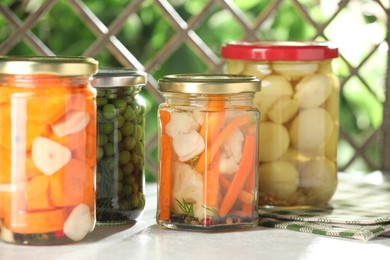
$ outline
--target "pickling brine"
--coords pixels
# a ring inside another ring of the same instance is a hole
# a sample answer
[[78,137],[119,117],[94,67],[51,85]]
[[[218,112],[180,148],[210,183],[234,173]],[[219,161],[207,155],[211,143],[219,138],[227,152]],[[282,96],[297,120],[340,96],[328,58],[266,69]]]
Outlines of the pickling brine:
[[88,58],[54,57],[31,57],[27,58],[3,57],[0,61],[0,182],[0,212],[1,240],[11,243],[35,245],[44,245],[68,243],[82,240],[86,235],[94,229],[95,221],[95,196],[96,130],[95,92],[90,85],[89,78],[97,69],[97,61]]
[[256,226],[258,217],[257,212],[257,180],[258,134],[259,112],[252,102],[254,93],[260,90],[259,81],[252,77],[212,75],[174,75],[165,77],[159,81],[160,90],[164,92],[165,102],[160,105],[158,114],[159,122],[159,157],[160,161],[158,185],[158,201],[157,222],[162,225],[171,228],[210,229],[228,227],[249,227]]
[[260,147],[258,160],[259,166],[259,205],[264,206],[322,206],[328,203],[336,190],[337,182],[337,149],[339,118],[338,113],[339,83],[332,70],[331,61],[339,55],[337,49],[326,43],[268,42],[256,43],[234,43],[225,45],[222,49],[222,55],[227,61],[227,72],[246,75],[253,75],[262,80],[262,91],[255,95],[254,103],[258,106],[261,113],[261,118],[259,142]]

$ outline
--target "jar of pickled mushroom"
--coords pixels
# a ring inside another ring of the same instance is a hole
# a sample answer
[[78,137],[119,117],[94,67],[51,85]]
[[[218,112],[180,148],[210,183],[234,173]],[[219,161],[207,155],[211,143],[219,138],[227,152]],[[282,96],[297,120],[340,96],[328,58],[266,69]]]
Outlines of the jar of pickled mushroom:
[[259,143],[259,204],[263,206],[321,206],[327,204],[336,190],[337,182],[337,149],[339,118],[338,113],[339,83],[332,70],[331,63],[334,58],[338,57],[338,49],[326,42],[263,42],[243,43],[229,43],[223,46],[221,51],[222,57],[227,60],[227,72],[232,73],[253,75],[262,80],[263,90],[255,95],[254,102],[259,107],[261,114],[261,121]]
[[1,240],[10,243],[36,245],[65,244],[82,240],[95,227],[95,202],[96,132],[95,90],[90,86],[90,79],[97,69],[97,60],[85,57],[4,57],[0,58],[0,225]]
[[98,124],[97,151],[97,198],[96,202],[97,212],[97,225],[105,225],[127,223],[134,222],[142,213],[145,205],[144,186],[144,142],[145,120],[145,102],[138,93],[146,83],[146,73],[130,69],[108,68],[100,69],[93,79],[92,84],[97,90],[97,120]]
[[166,76],[159,80],[159,90],[163,92],[166,101],[160,105],[158,113],[159,133],[159,160],[157,224],[170,228],[208,230],[237,227],[252,227],[257,225],[258,217],[257,209],[258,157],[258,137],[259,113],[258,109],[253,103],[254,93],[260,90],[260,81],[254,77],[247,76],[231,75],[180,74]]

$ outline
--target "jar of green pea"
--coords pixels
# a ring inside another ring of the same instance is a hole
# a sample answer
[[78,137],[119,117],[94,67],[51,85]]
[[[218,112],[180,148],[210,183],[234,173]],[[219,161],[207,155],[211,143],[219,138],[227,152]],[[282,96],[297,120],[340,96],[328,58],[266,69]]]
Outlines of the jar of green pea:
[[145,103],[139,92],[146,83],[146,73],[130,69],[122,69],[109,68],[100,69],[93,79],[92,84],[97,90],[97,161],[96,188],[96,212],[97,224],[104,225],[117,224],[133,222],[140,216],[143,211],[145,203],[144,190],[144,149]]

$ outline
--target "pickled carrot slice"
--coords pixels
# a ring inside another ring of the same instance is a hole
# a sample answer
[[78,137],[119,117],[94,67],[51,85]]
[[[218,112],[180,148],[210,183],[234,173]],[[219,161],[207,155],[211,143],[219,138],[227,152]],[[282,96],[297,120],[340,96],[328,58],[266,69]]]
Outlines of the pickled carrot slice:
[[45,210],[50,210],[54,208],[50,200],[49,193],[49,182],[50,178],[44,175],[40,175],[30,180],[26,189],[25,195],[26,205],[28,211]]
[[43,175],[43,174],[35,165],[32,159],[32,156],[30,152],[26,154],[25,167],[26,175],[27,179],[31,179],[37,176]]
[[70,150],[74,150],[78,148],[80,146],[85,145],[86,139],[86,132],[84,131],[80,131],[73,134],[71,134],[61,137],[56,136],[54,133],[52,133],[47,137],[50,139],[70,149]]
[[7,215],[12,214],[16,212],[23,211],[26,209],[25,190],[27,186],[27,182],[16,182],[18,183],[8,184],[0,184],[0,194],[1,202],[0,200],[1,205],[0,210],[0,215],[4,216]]
[[27,234],[32,234],[54,232],[58,230],[62,230],[65,220],[66,222],[67,212],[65,208],[58,209],[47,211],[41,211],[28,213],[22,212],[18,212],[11,214],[5,214],[4,222],[7,228],[16,233]]
[[161,131],[160,142],[161,145],[160,150],[160,165],[159,188],[159,211],[158,216],[159,220],[169,220],[170,216],[171,202],[171,198],[172,176],[171,170],[172,164],[172,150],[170,137],[165,133],[166,126],[170,120],[170,113],[165,110],[159,110],[159,122]]
[[205,208],[207,209],[211,208],[212,209],[217,209],[218,207],[219,191],[220,186],[219,183],[219,156],[217,155],[215,159],[211,165],[209,166],[207,171],[204,175],[204,184],[205,190],[206,188],[204,199],[205,197]]
[[235,174],[231,184],[224,197],[220,206],[220,210],[219,212],[222,217],[226,215],[231,209],[242,191],[246,181],[249,175],[252,168],[252,164],[255,163],[254,154],[256,147],[255,137],[251,135],[247,135],[245,139],[242,158],[238,171]]
[[27,176],[25,170],[25,165],[20,162],[21,160],[21,156],[24,156],[24,154],[16,154],[12,155],[11,150],[4,148],[0,148],[0,183],[7,183],[22,182],[27,180]]
[[51,176],[50,177],[50,193],[52,202],[56,207],[73,206],[79,204],[89,199],[84,199],[85,189],[89,190],[93,184],[93,172],[84,161],[72,159],[63,168]]
[[239,117],[238,117],[233,120],[224,127],[215,139],[213,143],[211,145],[207,152],[207,158],[206,157],[206,152],[204,152],[200,155],[197,163],[195,169],[200,173],[204,172],[205,170],[205,166],[209,165],[212,161],[223,143],[234,130],[244,125],[254,122],[255,118],[251,115],[244,115]]
[[16,149],[21,148],[25,149],[30,152],[33,140],[37,137],[44,134],[48,131],[48,127],[43,124],[38,124],[34,122],[27,120],[24,115],[20,114],[21,118],[15,117],[11,122],[11,112],[10,105],[3,105],[1,109],[0,124],[1,131],[1,135],[2,141],[0,145],[8,149]]

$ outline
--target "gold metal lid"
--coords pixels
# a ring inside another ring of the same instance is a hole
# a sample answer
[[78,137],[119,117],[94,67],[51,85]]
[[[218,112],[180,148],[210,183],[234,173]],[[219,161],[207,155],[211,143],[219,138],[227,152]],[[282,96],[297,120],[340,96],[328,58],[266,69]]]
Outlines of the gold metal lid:
[[132,69],[120,68],[101,68],[93,77],[92,82],[92,86],[97,88],[102,87],[125,87],[130,86],[145,85],[147,81],[146,74],[145,72]]
[[194,94],[233,94],[249,92],[258,92],[261,88],[261,81],[254,76],[223,74],[177,74],[173,75],[168,75],[158,80],[159,90],[163,92],[185,93]]
[[89,57],[67,56],[0,56],[0,74],[13,74],[22,75],[45,74],[52,74],[62,76],[74,76],[91,75],[97,72],[98,65],[98,61]]

